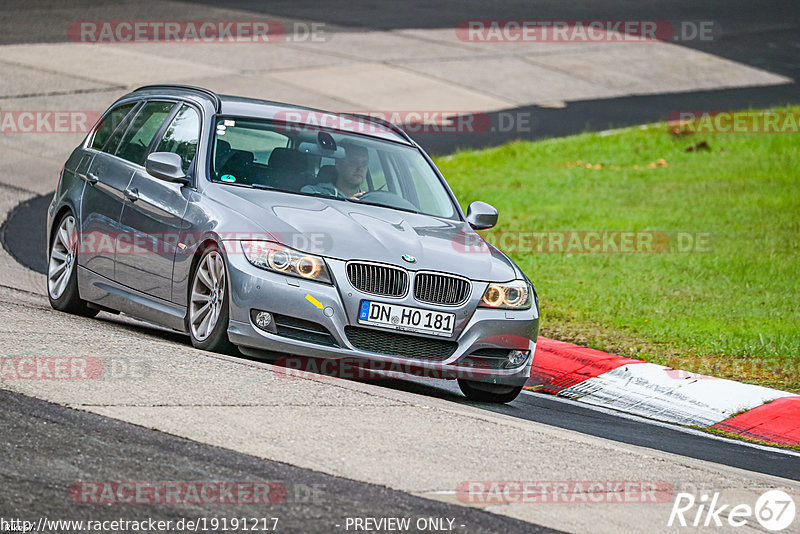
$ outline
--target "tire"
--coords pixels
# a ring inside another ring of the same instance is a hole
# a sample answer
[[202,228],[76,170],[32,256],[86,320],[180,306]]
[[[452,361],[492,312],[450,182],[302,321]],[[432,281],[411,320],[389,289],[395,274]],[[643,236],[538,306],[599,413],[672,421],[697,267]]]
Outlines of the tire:
[[199,349],[215,352],[234,354],[238,351],[230,341],[227,334],[229,319],[229,296],[227,271],[224,257],[217,246],[213,245],[204,249],[201,257],[192,273],[189,294],[186,324],[193,346]]
[[512,401],[516,399],[522,390],[523,386],[514,386],[502,385],[471,381],[462,379],[458,379],[459,387],[466,397],[474,401],[500,404],[504,404]]
[[48,252],[47,282],[48,292],[48,298],[51,305],[56,310],[86,317],[94,317],[100,311],[88,307],[87,302],[80,299],[77,281],[77,269],[78,235],[75,216],[70,212],[66,212],[58,221],[53,230]]

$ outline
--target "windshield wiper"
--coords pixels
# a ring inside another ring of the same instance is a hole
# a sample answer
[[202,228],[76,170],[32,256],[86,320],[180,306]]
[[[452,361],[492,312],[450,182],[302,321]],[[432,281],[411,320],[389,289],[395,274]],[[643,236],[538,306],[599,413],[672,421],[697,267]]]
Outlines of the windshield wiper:
[[345,198],[319,192],[299,192],[298,194],[306,196],[310,196],[320,198],[330,199],[334,200],[343,201],[350,200]]
[[[318,192],[314,192],[310,193],[299,193],[303,195],[340,201],[344,201],[358,204],[374,206],[388,208],[416,214],[423,214],[420,211],[413,209],[393,206],[381,203],[371,202],[345,197],[340,197]],[[257,183],[248,185],[250,188],[262,190],[287,191],[266,185],[264,184]]]
[[394,209],[406,212],[417,214],[422,214],[422,212],[413,209],[407,208],[398,207],[374,202],[363,201],[355,199],[347,199],[348,201],[361,204],[388,208],[389,209]]

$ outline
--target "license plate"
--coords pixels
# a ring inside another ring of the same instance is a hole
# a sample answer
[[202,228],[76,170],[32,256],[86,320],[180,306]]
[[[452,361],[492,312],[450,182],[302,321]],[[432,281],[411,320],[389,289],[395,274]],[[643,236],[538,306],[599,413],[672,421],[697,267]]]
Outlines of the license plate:
[[456,317],[454,313],[447,313],[366,300],[361,300],[358,322],[363,324],[397,330],[443,336],[450,336],[453,332]]

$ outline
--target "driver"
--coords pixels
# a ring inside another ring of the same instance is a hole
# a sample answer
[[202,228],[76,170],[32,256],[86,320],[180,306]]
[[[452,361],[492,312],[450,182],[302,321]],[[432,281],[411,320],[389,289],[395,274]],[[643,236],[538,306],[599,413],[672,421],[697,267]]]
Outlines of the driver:
[[357,199],[364,194],[360,187],[365,182],[369,161],[368,152],[366,148],[360,145],[350,143],[346,144],[341,145],[345,150],[345,157],[336,160],[337,177],[335,184],[331,182],[324,182],[313,185],[307,185],[301,188],[301,193],[319,194],[344,198]]

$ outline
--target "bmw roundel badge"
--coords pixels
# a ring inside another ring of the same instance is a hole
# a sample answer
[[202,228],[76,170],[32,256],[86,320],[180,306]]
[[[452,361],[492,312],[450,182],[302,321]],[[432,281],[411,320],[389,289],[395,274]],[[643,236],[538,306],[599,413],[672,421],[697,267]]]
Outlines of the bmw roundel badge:
[[407,254],[402,256],[402,259],[407,262],[411,263],[415,263],[417,261],[415,257]]

